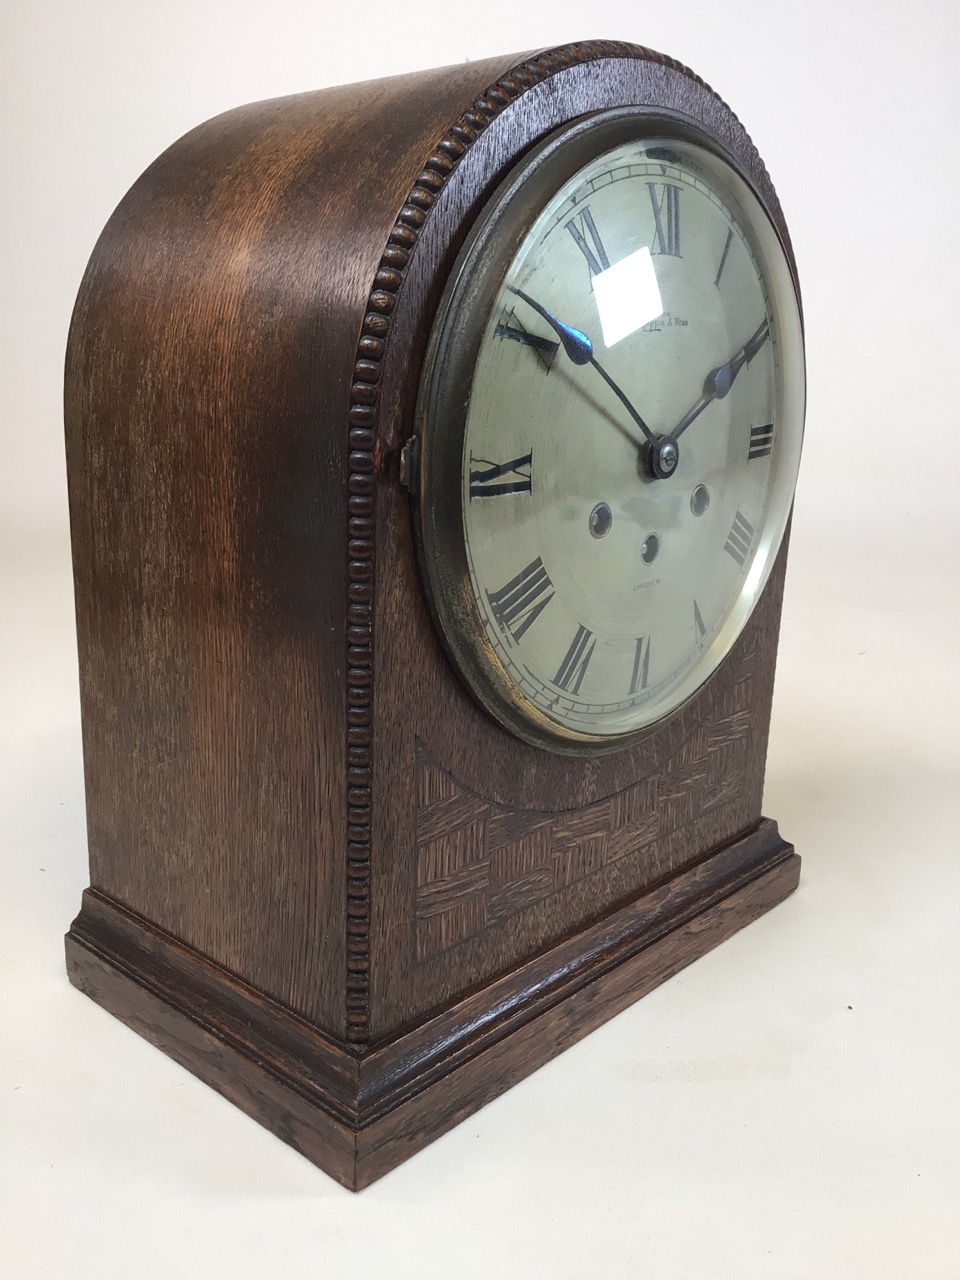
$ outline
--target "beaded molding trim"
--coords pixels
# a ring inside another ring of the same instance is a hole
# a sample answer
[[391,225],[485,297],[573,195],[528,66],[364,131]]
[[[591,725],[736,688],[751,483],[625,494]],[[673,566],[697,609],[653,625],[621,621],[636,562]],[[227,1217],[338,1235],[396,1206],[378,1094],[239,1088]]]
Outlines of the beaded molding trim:
[[348,804],[346,1036],[348,1043],[362,1045],[368,1040],[370,980],[372,761],[372,645],[374,556],[375,448],[381,367],[390,333],[391,320],[408,262],[430,210],[461,157],[502,110],[532,87],[573,66],[610,57],[661,64],[706,87],[703,81],[678,61],[634,43],[596,41],[563,46],[541,53],[514,68],[488,88],[441,138],[410,190],[389,236],[367,302],[354,368],[349,419],[347,626],[347,734]]

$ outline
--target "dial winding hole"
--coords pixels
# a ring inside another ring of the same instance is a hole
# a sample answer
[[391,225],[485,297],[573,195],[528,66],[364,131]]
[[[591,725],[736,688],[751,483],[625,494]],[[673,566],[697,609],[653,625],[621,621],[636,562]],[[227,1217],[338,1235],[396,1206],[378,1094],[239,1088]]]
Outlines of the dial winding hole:
[[600,502],[595,506],[590,514],[588,523],[591,535],[595,538],[602,538],[609,532],[613,521],[613,515],[610,506],[604,502]]

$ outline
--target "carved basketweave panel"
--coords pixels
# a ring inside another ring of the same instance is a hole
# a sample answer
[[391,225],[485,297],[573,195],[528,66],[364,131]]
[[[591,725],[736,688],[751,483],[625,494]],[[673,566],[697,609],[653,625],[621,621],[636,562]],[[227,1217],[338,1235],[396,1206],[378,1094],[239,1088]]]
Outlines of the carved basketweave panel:
[[711,718],[655,775],[585,808],[561,813],[511,809],[491,801],[466,787],[441,767],[420,743],[417,752],[416,939],[417,959],[424,961],[598,873],[734,798],[742,783],[748,755],[750,691],[753,652],[740,659],[738,674]]

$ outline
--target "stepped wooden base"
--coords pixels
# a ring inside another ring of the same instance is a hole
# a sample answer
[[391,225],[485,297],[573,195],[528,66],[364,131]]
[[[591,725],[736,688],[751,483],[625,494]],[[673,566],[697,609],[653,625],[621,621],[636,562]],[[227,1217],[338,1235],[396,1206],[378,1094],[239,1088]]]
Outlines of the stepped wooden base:
[[800,860],[767,819],[753,833],[717,851],[693,867],[391,1041],[362,1049],[346,1048],[92,889],[66,938],[68,974],[76,986],[352,1190],[365,1187],[663,981],[786,897],[798,884]]

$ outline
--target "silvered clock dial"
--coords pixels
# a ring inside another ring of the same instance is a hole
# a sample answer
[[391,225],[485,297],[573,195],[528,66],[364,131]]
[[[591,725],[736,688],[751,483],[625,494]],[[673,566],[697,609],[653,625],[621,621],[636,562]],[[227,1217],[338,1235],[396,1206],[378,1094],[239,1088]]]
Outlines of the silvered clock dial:
[[449,652],[475,696],[501,723],[526,740],[559,752],[613,749],[635,739],[687,701],[725,659],[760,596],[787,524],[799,463],[804,401],[802,326],[794,279],[776,230],[756,190],[717,143],[683,118],[628,109],[586,117],[553,137],[519,165],[487,205],[459,257],[434,327],[419,403],[419,523],[422,567],[436,618]]

